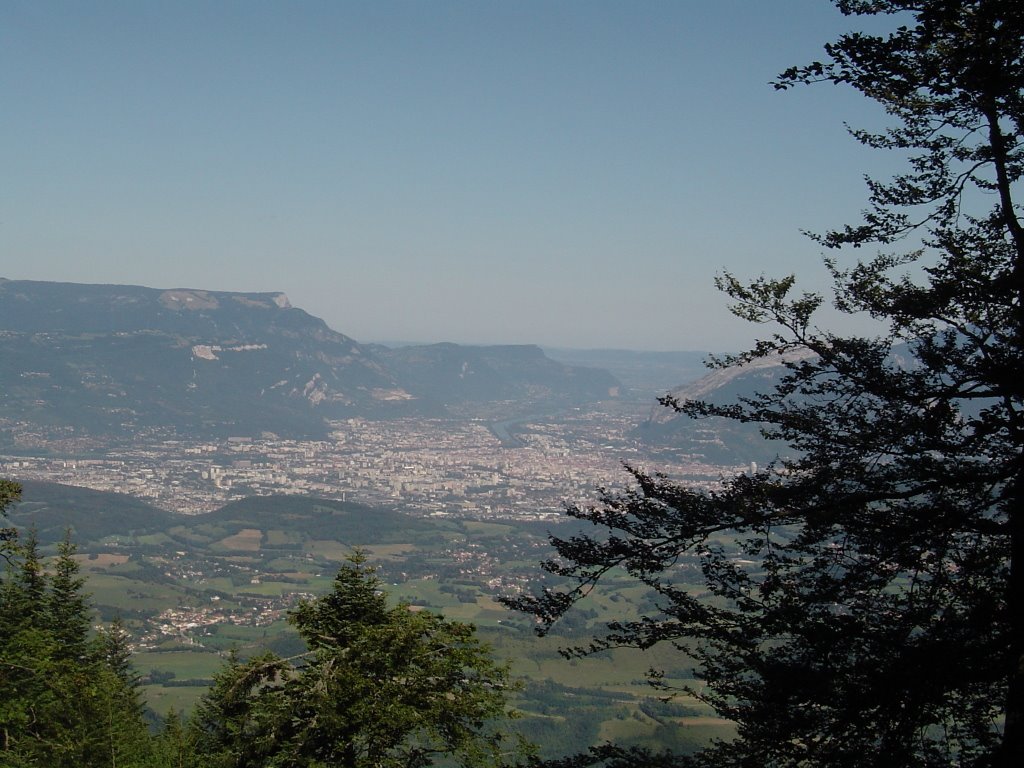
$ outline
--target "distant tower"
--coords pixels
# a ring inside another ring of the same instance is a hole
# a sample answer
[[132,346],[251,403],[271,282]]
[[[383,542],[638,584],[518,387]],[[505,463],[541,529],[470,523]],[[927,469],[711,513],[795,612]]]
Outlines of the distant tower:
[[752,461],[750,464],[750,474],[751,476],[756,475],[758,470],[758,466],[756,462]]

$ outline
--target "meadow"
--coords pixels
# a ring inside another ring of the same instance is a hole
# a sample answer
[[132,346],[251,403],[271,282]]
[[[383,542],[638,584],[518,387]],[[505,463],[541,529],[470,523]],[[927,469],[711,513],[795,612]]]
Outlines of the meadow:
[[507,662],[520,687],[511,701],[520,716],[515,725],[550,757],[608,741],[689,751],[712,736],[728,736],[732,726],[683,689],[669,700],[646,683],[651,667],[663,670],[665,683],[699,689],[689,657],[673,648],[657,647],[645,652],[620,648],[585,658],[565,658],[560,650],[592,639],[606,620],[636,618],[654,607],[650,597],[634,585],[612,580],[581,609],[569,615],[545,638],[535,635],[533,618],[507,609],[498,599],[535,584],[540,577],[539,562],[551,554],[546,533],[571,534],[571,524],[416,518],[394,510],[291,497],[237,502],[207,516],[175,519],[125,533],[123,528],[77,543],[88,592],[102,620],[121,617],[137,640],[134,662],[143,680],[146,702],[156,716],[192,710],[231,651],[244,658],[270,649],[284,656],[302,652],[303,644],[286,617],[297,602],[327,592],[340,563],[359,550],[376,566],[390,600],[474,625],[497,659]]

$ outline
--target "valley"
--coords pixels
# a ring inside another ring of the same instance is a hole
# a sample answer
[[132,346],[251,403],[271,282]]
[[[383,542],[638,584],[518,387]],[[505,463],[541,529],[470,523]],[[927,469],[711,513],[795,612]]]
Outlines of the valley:
[[356,418],[332,422],[329,437],[323,440],[282,439],[275,436],[195,439],[171,430],[143,433],[127,438],[70,435],[40,430],[19,433],[20,455],[0,452],[0,475],[56,482],[133,495],[170,511],[192,514],[208,512],[227,502],[255,495],[317,495],[366,503],[398,503],[416,513],[448,516],[534,518],[558,515],[566,502],[591,499],[596,487],[616,487],[626,479],[623,462],[706,486],[748,467],[748,463],[725,465],[710,463],[701,455],[664,449],[654,451],[639,440],[634,431],[651,407],[646,404],[600,403],[548,417],[496,423],[483,418],[455,419],[405,418],[380,422]]
[[[65,525],[72,526],[87,590],[101,622],[120,618],[131,632],[135,664],[142,675],[147,704],[155,716],[192,709],[231,650],[245,657],[269,649],[287,657],[302,648],[286,617],[299,601],[327,592],[339,565],[356,550],[366,553],[386,584],[391,600],[474,624],[499,659],[507,660],[524,687],[513,700],[522,717],[517,726],[551,756],[563,753],[568,742],[578,750],[614,736],[639,743],[690,750],[710,736],[729,732],[729,724],[710,718],[710,711],[687,694],[664,704],[644,680],[651,665],[665,669],[668,682],[693,686],[690,659],[670,649],[644,653],[620,649],[588,659],[565,660],[558,650],[589,638],[603,620],[633,618],[652,609],[651,597],[624,583],[614,583],[544,639],[534,636],[532,618],[507,610],[498,600],[527,588],[540,577],[538,562],[552,554],[546,537],[571,535],[578,525],[565,519],[444,517],[407,512],[404,508],[300,496],[249,497],[197,516],[168,512],[123,495],[26,480],[22,502],[9,509],[5,525],[36,529],[44,552],[51,552]],[[679,574],[695,566],[682,563]]]
[[[124,621],[152,719],[192,710],[232,651],[244,658],[269,650],[288,658],[303,647],[288,617],[301,602],[329,592],[339,567],[358,551],[378,570],[392,601],[472,624],[522,685],[512,702],[521,716],[517,728],[551,758],[609,741],[687,752],[732,729],[692,694],[700,689],[689,656],[669,647],[640,652],[620,647],[588,658],[565,658],[562,652],[595,636],[605,622],[658,614],[652,595],[614,576],[545,637],[535,636],[533,618],[507,609],[501,601],[538,587],[542,562],[554,555],[549,536],[570,537],[581,530],[564,509],[597,503],[602,491],[623,491],[631,480],[623,465],[709,490],[763,460],[764,447],[747,435],[726,433],[719,425],[657,420],[655,397],[700,375],[703,353],[543,350],[532,345],[473,347],[445,343],[394,348],[356,342],[292,305],[281,295],[0,281],[0,351],[9,363],[0,374],[0,476],[23,484],[22,499],[0,519],[2,525],[35,532],[45,556],[69,533],[99,622]],[[674,568],[680,584],[703,590],[697,562],[683,559]],[[667,701],[646,682],[653,666],[681,693]]]

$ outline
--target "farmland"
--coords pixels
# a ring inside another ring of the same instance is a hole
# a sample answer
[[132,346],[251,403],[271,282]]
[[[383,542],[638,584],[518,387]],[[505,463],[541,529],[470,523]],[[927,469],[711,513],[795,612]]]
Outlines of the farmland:
[[[586,608],[566,617],[548,637],[536,637],[530,617],[509,611],[498,599],[529,587],[538,577],[538,562],[549,555],[548,528],[563,536],[571,531],[567,523],[524,523],[412,517],[395,510],[289,496],[236,503],[204,516],[154,520],[126,533],[123,529],[77,542],[83,574],[101,620],[121,617],[135,637],[135,665],[143,677],[145,697],[155,715],[192,708],[232,650],[243,657],[269,649],[285,655],[301,652],[302,644],[288,622],[288,613],[299,601],[327,592],[340,563],[358,549],[376,566],[392,601],[475,625],[498,659],[507,661],[522,687],[513,700],[522,717],[517,726],[541,747],[542,754],[563,754],[608,740],[686,750],[714,735],[727,735],[730,727],[687,693],[663,703],[645,681],[651,666],[664,670],[666,683],[693,685],[690,659],[673,649],[607,651],[590,658],[565,659],[558,650],[590,638],[605,620],[635,618],[652,608],[649,595],[612,579],[608,589],[592,596]],[[20,526],[31,525],[14,510],[11,515]]]

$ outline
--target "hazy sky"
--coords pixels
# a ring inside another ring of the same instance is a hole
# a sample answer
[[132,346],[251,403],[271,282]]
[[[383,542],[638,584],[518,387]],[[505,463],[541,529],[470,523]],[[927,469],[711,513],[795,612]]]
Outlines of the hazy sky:
[[821,57],[821,45],[858,22],[844,18],[825,0],[526,1],[204,2],[66,2],[0,0],[0,277],[287,293],[292,302],[360,341],[404,340],[650,349],[734,349],[759,331],[729,317],[712,278],[725,267],[741,276],[797,272],[810,288],[823,285],[820,249],[799,234],[851,221],[865,201],[861,173],[884,167],[846,135],[843,125],[877,118],[873,107],[858,95],[825,85],[778,94],[767,84],[783,68]]

